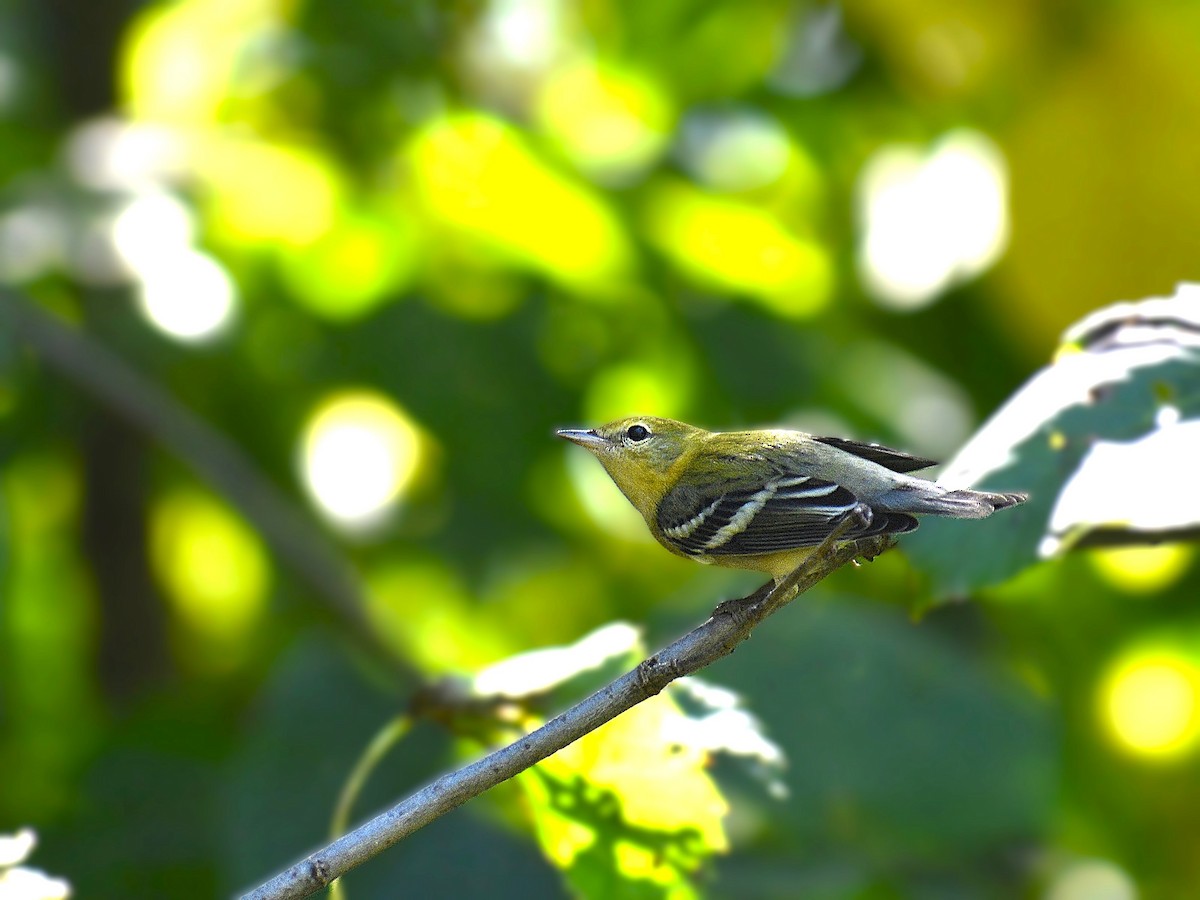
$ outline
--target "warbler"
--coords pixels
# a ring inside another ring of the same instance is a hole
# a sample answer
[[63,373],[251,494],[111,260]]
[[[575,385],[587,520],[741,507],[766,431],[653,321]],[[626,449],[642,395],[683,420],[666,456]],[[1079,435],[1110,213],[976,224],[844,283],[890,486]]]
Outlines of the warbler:
[[556,434],[593,452],[626,498],[639,510],[657,541],[672,553],[706,563],[766,572],[777,582],[792,571],[861,503],[869,511],[842,538],[848,541],[884,534],[899,534],[917,529],[919,514],[978,519],[1027,500],[1027,494],[951,489],[908,474],[937,463],[876,444],[787,430],[712,432],[670,419],[644,416],[620,419],[591,430],[559,430]]

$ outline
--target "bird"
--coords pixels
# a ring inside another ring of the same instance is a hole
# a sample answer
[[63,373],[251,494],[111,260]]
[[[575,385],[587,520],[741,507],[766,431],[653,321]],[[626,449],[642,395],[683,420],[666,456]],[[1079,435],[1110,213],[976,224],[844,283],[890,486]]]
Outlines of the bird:
[[796,569],[812,551],[851,516],[857,517],[840,538],[845,541],[910,532],[918,527],[917,515],[975,519],[1024,502],[1029,495],[949,488],[909,474],[937,464],[933,461],[876,444],[791,430],[708,431],[682,422],[654,416],[625,417],[593,429],[560,429],[557,435],[590,451],[644,519],[655,540],[672,553],[704,563],[768,573],[776,583]]

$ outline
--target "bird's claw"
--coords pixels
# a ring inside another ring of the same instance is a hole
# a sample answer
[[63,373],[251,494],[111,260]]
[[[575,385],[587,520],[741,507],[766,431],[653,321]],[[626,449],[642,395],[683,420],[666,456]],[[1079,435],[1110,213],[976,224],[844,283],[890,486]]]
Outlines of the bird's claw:
[[873,520],[873,513],[870,506],[860,502],[845,515],[857,519],[857,527],[864,529],[869,528]]

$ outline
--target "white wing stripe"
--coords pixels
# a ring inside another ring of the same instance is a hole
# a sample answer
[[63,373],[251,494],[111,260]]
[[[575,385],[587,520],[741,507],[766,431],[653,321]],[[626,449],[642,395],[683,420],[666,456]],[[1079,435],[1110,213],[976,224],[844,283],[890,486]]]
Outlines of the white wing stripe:
[[857,501],[842,505],[817,505],[805,507],[805,512],[810,513],[818,513],[835,515],[847,512],[853,509],[857,505]]
[[704,550],[710,550],[722,545],[746,529],[755,516],[762,508],[775,494],[775,483],[769,483],[751,496],[737,511],[731,518],[728,523],[718,530],[704,545]]
[[811,480],[811,476],[798,476],[789,478],[777,479],[772,482],[777,488],[784,487],[795,487],[806,483]]
[[798,499],[810,497],[814,498],[827,496],[838,490],[838,485],[830,483],[828,484],[822,484],[808,488],[787,490],[779,493],[778,496],[782,499]]
[[679,540],[687,537],[697,529],[717,507],[725,497],[721,496],[688,520],[678,525],[664,530],[664,534],[673,539]]

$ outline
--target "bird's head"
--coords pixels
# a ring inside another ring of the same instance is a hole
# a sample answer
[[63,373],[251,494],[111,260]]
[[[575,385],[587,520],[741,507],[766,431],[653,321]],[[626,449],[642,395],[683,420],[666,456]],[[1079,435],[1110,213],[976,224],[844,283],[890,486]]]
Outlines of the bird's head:
[[591,430],[560,430],[556,434],[587,449],[597,457],[618,487],[645,516],[652,511],[642,508],[649,502],[648,498],[660,499],[666,487],[670,470],[683,454],[705,434],[703,430],[681,422],[658,417],[636,416],[617,420]]

